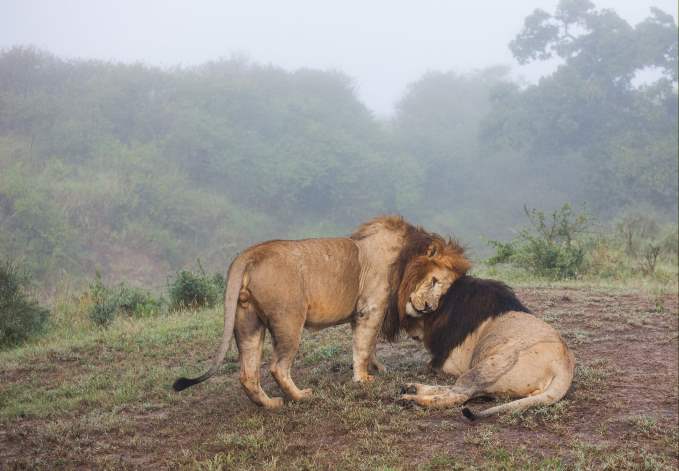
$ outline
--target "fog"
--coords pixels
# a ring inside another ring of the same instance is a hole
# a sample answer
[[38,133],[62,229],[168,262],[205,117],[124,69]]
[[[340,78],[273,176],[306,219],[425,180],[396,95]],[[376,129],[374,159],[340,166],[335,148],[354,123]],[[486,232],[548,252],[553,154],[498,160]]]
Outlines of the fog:
[[[318,2],[313,0],[228,2],[216,1],[149,1],[119,0],[114,2],[23,0],[4,2],[0,19],[0,48],[30,44],[68,58],[93,58],[112,61],[141,62],[162,66],[193,65],[223,57],[243,55],[258,63],[270,63],[292,70],[300,68],[337,69],[352,77],[359,96],[377,115],[389,115],[408,84],[431,70],[467,72],[498,64],[511,65],[513,76],[532,82],[554,69],[556,61],[519,66],[508,51],[507,44],[521,28],[525,17],[537,8],[552,12],[558,1],[533,0],[454,2],[429,0],[417,2],[391,1],[369,1]],[[598,8],[613,8],[632,25],[648,16],[650,6],[656,6],[676,17],[677,2],[672,0],[603,0],[595,2]]]
[[346,235],[361,222],[380,214],[401,214],[414,223],[461,240],[476,263],[525,232],[526,225],[557,219],[554,212],[588,223],[582,246],[600,247],[600,238],[616,233],[615,252],[624,253],[619,232],[622,222],[633,221],[645,243],[677,248],[664,234],[676,234],[678,185],[677,38],[676,3],[659,1],[522,0],[509,2],[237,2],[116,1],[6,2],[0,17],[0,257],[19,258],[31,274],[54,285],[64,277],[87,279],[97,271],[109,278],[153,283],[200,259],[206,269],[220,272],[239,250],[261,240]]

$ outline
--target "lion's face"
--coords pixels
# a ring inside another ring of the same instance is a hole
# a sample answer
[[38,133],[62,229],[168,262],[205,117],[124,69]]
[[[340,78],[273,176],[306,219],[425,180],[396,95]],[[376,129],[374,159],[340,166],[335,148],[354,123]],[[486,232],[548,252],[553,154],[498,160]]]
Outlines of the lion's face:
[[460,275],[446,268],[437,266],[432,263],[430,269],[424,277],[410,294],[408,302],[406,304],[406,314],[412,317],[418,317],[431,312],[437,309],[440,299],[447,291],[450,286]]
[[406,267],[399,293],[400,319],[405,316],[417,318],[437,309],[441,298],[458,278],[464,275],[471,265],[464,256],[461,248],[457,245],[439,238],[434,241],[425,254],[413,258]]

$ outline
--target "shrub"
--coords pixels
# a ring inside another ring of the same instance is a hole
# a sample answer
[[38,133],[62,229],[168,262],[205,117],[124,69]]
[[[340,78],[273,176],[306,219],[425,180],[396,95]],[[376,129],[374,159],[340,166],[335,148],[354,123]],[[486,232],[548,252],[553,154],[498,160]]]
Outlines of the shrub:
[[660,218],[647,208],[636,208],[625,212],[617,218],[615,226],[615,236],[609,241],[609,245],[619,247],[627,257],[627,261],[631,270],[639,271],[646,276],[653,276],[657,274],[659,265],[663,262],[672,263],[677,254],[678,234],[676,225],[668,224],[662,225],[658,222]]
[[642,252],[644,242],[657,236],[660,230],[660,227],[655,218],[639,210],[627,212],[620,217],[616,225],[617,236],[621,239],[624,245],[624,250],[628,255],[635,256]]
[[95,300],[90,309],[89,314],[90,319],[96,324],[103,327],[110,325],[115,319],[117,312],[117,306],[114,299],[109,297],[108,297],[97,300]]
[[132,287],[127,286],[121,283],[117,288],[115,295],[119,311],[131,317],[147,317],[159,312],[163,306],[163,299],[157,300],[147,291]]
[[589,217],[584,213],[575,213],[569,204],[564,204],[561,208],[546,216],[544,212],[534,209],[523,208],[530,223],[529,227],[521,230],[516,238],[510,242],[488,241],[495,248],[496,253],[486,262],[491,265],[502,263],[510,263],[528,270],[536,275],[555,279],[574,278],[583,270],[585,259],[585,250],[578,236],[585,231],[589,223]]
[[195,273],[190,271],[184,270],[177,273],[175,279],[169,283],[169,294],[171,307],[175,309],[186,308],[195,309],[203,307],[212,307],[220,302],[224,291],[225,279],[221,274],[207,275],[199,263],[199,272]]
[[95,280],[90,286],[90,296],[92,303],[89,312],[90,319],[96,324],[102,326],[107,326],[112,323],[119,314],[124,314],[130,317],[147,317],[161,311],[164,301],[155,299],[149,292],[142,290],[138,288],[130,287],[122,283],[113,288],[106,287],[101,279],[101,277],[98,272]]
[[567,204],[547,217],[542,211],[524,209],[530,221],[529,227],[523,229],[516,238],[509,242],[489,241],[496,253],[485,262],[489,265],[507,264],[524,269],[535,275],[556,279],[569,278],[585,275],[592,277],[620,279],[640,276],[652,277],[660,281],[676,277],[677,256],[679,241],[676,224],[661,225],[655,218],[638,210],[621,215],[613,223],[597,233],[590,231],[590,219],[585,213],[577,214]]
[[34,335],[41,333],[44,329],[49,316],[49,311],[28,297],[27,290],[31,279],[13,263],[9,261],[3,261],[0,265],[0,346],[10,346],[17,345]]

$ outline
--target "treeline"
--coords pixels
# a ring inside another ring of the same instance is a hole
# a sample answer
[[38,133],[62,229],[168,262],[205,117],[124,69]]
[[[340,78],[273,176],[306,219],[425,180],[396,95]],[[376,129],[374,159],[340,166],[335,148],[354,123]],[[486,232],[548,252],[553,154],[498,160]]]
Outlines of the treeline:
[[[343,234],[373,214],[397,212],[431,229],[456,235],[474,248],[483,245],[480,238],[509,239],[513,228],[524,223],[523,207],[558,208],[563,202],[586,203],[592,212],[609,221],[632,210],[654,213],[660,222],[677,222],[677,27],[672,17],[656,9],[646,21],[632,27],[610,10],[596,10],[587,2],[564,1],[553,15],[536,10],[510,47],[520,62],[560,55],[563,63],[554,74],[527,88],[510,80],[504,67],[495,67],[468,74],[432,72],[410,85],[391,120],[379,120],[357,99],[351,80],[340,72],[308,70],[288,71],[239,59],[218,60],[197,67],[163,69],[146,65],[60,59],[47,52],[20,46],[0,52],[0,256],[19,260],[32,273],[52,287],[64,277],[91,276],[97,269],[107,277],[163,285],[166,275],[202,259],[207,271],[223,271],[235,252],[258,240]],[[636,72],[651,69],[658,79],[642,86],[634,83]]]

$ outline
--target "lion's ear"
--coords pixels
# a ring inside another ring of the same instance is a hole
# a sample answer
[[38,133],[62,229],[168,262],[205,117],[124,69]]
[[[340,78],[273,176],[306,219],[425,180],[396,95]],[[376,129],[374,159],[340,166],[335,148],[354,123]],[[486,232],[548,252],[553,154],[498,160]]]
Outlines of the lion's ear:
[[428,247],[426,256],[430,258],[436,256],[437,252],[437,248],[436,244],[433,243]]

